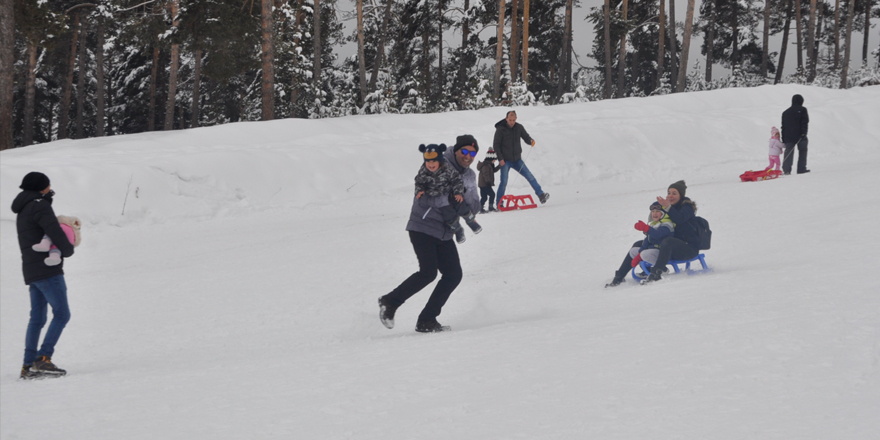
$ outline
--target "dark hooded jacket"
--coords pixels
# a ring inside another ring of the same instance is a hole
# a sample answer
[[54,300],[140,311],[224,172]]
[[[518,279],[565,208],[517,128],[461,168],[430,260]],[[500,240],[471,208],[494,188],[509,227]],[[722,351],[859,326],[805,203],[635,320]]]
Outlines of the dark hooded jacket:
[[675,224],[674,233],[674,237],[683,241],[693,248],[698,249],[700,241],[698,225],[696,221],[696,210],[695,205],[688,197],[683,197],[679,202],[669,207],[666,212],[670,219]]
[[503,160],[507,162],[515,162],[521,160],[522,150],[521,139],[531,145],[533,140],[521,124],[515,123],[513,127],[509,127],[506,119],[503,119],[495,124],[496,131],[493,142],[493,148],[496,153],[499,160]]
[[797,143],[803,137],[807,136],[809,120],[807,109],[803,106],[804,98],[800,95],[794,95],[792,98],[792,106],[783,112],[782,117],[782,139],[783,143],[789,144]]
[[22,256],[22,267],[25,284],[63,274],[63,259],[61,264],[54,266],[47,266],[43,260],[49,255],[44,252],[33,251],[32,246],[40,242],[44,235],[48,235],[65,258],[73,255],[75,249],[62,229],[52,208],[52,198],[35,191],[22,191],[13,201],[11,209],[17,216],[16,222],[19,243]]

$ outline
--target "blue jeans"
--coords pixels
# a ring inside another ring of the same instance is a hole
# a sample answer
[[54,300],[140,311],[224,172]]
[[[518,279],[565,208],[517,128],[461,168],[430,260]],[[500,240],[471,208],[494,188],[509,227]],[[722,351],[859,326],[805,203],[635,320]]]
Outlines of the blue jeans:
[[540,186],[526,165],[523,160],[522,160],[512,162],[507,160],[500,170],[500,182],[497,193],[497,198],[499,205],[503,196],[504,196],[508,180],[508,174],[511,168],[512,168],[521,174],[528,182],[534,190],[536,195],[540,196],[544,193]]
[[[63,275],[58,275],[45,279],[31,282],[30,287],[31,312],[26,335],[26,343],[24,359],[24,365],[31,365],[38,356],[46,356],[51,358],[54,352],[54,348],[62,332],[70,318],[70,311],[68,305],[66,284]],[[47,320],[47,304],[52,306],[53,318],[45,335],[41,349],[37,351],[41,331]]]

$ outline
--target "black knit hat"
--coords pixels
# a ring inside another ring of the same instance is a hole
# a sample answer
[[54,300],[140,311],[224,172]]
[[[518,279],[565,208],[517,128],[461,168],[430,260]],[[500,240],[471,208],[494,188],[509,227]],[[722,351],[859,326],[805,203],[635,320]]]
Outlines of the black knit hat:
[[685,181],[681,180],[670,185],[668,188],[669,189],[673,188],[677,190],[681,198],[684,198],[687,186],[686,187]]
[[469,146],[473,145],[475,151],[479,151],[479,147],[476,140],[474,136],[467,134],[456,137],[456,145],[454,146],[453,151],[457,151],[465,146]]
[[419,151],[423,153],[424,161],[438,161],[442,160],[442,153],[446,151],[447,147],[445,144],[428,144],[430,145],[421,144],[419,147]]
[[42,191],[50,186],[50,181],[48,177],[44,174],[39,172],[30,172],[24,177],[20,186],[21,190],[32,191]]

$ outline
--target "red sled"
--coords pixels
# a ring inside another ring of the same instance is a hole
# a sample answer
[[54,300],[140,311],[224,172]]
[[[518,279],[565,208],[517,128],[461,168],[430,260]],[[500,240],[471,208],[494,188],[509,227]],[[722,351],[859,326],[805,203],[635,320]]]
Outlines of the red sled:
[[779,177],[783,174],[781,170],[769,170],[753,171],[749,170],[739,176],[742,182],[760,181],[767,180],[775,179]]
[[518,196],[510,195],[506,195],[501,198],[499,205],[499,210],[503,212],[519,209],[527,209],[536,208],[537,206],[531,195]]

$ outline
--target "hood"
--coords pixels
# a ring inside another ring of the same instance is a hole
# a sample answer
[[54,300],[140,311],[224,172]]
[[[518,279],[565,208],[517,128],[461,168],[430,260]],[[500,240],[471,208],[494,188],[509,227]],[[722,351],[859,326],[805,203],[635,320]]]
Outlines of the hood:
[[22,211],[27,204],[34,200],[43,198],[43,196],[40,192],[34,191],[22,191],[14,200],[11,207],[13,213],[18,214]]
[[461,173],[465,170],[458,163],[454,156],[455,154],[452,149],[448,149],[443,155],[446,163],[450,166],[457,172]]
[[[497,123],[495,125],[496,128],[512,128],[507,125],[507,123],[506,118],[501,120]],[[516,125],[515,123],[514,127]]]
[[792,106],[796,107],[800,107],[803,105],[804,99],[801,95],[797,94],[792,96]]

